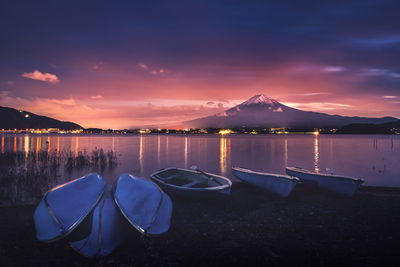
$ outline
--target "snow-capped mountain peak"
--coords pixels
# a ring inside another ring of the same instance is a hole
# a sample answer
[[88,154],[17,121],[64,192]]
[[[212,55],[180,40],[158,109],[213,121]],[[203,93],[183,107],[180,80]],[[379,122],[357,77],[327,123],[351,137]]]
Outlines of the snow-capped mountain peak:
[[331,115],[308,111],[304,111],[286,106],[273,99],[261,94],[258,94],[239,105],[233,107],[221,113],[206,117],[197,119],[191,121],[185,122],[185,127],[198,128],[228,128],[255,127],[269,127],[302,128],[300,129],[330,127],[337,128],[347,124],[356,123],[372,123],[376,124],[398,120],[395,118],[373,118],[351,117],[345,117],[337,115]]
[[245,105],[262,104],[266,104],[270,105],[275,104],[278,102],[262,94],[259,94],[252,97],[246,101],[239,105]]

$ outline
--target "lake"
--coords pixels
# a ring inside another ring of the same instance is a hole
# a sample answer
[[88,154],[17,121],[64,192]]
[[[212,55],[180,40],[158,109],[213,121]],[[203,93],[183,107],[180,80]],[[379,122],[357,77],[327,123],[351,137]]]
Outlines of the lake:
[[[87,150],[88,154],[95,148],[116,151],[118,158],[118,165],[112,169],[104,169],[103,176],[110,184],[122,173],[127,172],[143,177],[148,177],[153,172],[161,168],[172,166],[187,168],[194,164],[204,171],[223,175],[237,181],[231,174],[231,166],[239,166],[261,171],[284,174],[286,166],[297,166],[316,171],[323,172],[328,168],[338,174],[361,177],[365,179],[365,185],[400,187],[400,136],[396,135],[255,135],[183,135],[165,134],[155,135],[151,134],[135,135],[90,135],[2,134],[1,139],[1,153],[8,150],[25,152],[46,150],[51,151],[69,150],[75,155],[80,151]],[[82,176],[89,171],[85,169],[66,174],[62,180],[67,180]]]

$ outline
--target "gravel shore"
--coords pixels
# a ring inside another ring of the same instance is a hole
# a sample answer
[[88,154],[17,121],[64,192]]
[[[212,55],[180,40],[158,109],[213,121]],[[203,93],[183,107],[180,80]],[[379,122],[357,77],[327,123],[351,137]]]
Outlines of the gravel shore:
[[337,266],[341,265],[364,266],[400,266],[399,252],[400,246],[400,191],[377,189],[360,189],[353,198],[345,198],[328,193],[311,186],[298,185],[289,198],[282,199],[264,191],[242,183],[235,183],[232,188],[232,195],[224,201],[215,202],[193,201],[173,198],[174,208],[170,231],[165,234],[155,237],[143,237],[131,227],[127,232],[128,240],[109,256],[98,259],[85,258],[71,249],[66,241],[47,244],[36,240],[32,216],[35,206],[0,207],[0,261],[3,266],[54,266],[58,265],[73,266],[226,266],[238,265],[243,266],[280,266],[285,265],[308,266]]

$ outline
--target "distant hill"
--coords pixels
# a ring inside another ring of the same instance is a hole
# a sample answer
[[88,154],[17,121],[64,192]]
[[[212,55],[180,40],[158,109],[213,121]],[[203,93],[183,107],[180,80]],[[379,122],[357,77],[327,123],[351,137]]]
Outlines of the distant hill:
[[400,132],[400,120],[398,120],[398,121],[380,124],[352,124],[344,126],[337,131],[337,133],[342,134],[393,134],[397,132]]
[[83,129],[80,125],[70,122],[66,122],[57,120],[49,117],[36,115],[36,114],[25,111],[21,111],[13,108],[5,107],[0,107],[0,129],[24,129],[31,128],[38,129],[57,128],[63,130],[68,130]]
[[313,112],[300,110],[286,106],[264,95],[256,95],[243,103],[218,114],[202,118],[184,122],[183,125],[189,128],[218,128],[257,127],[262,127],[309,128],[322,128],[326,127],[335,128],[339,128],[345,125],[356,123],[377,124],[398,121],[393,117],[374,118],[356,117],[350,117]]
[[398,120],[397,121],[381,124],[384,128],[385,127],[390,129],[397,128],[395,129],[400,129],[400,120]]

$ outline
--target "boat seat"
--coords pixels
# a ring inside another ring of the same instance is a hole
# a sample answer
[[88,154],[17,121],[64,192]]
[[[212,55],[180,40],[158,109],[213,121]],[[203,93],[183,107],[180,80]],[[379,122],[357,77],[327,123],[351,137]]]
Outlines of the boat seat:
[[197,180],[193,181],[182,186],[185,187],[190,187],[197,184],[202,182],[203,181],[201,181]]
[[180,177],[182,175],[178,174],[175,174],[170,176],[164,177],[163,177],[160,179],[164,181],[169,180]]

